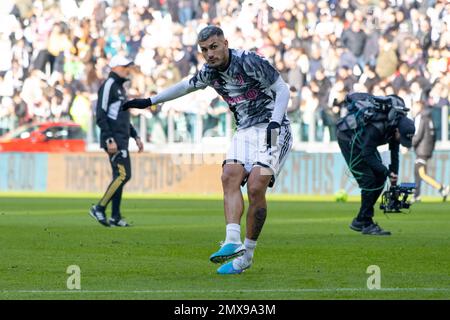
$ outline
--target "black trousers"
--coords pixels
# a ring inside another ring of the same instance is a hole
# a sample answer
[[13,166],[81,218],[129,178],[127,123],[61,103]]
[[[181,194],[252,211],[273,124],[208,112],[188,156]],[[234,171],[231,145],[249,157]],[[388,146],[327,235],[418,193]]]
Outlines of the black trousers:
[[102,198],[98,204],[101,208],[102,207],[106,208],[111,201],[112,203],[112,212],[111,217],[116,220],[120,220],[121,216],[120,207],[124,185],[131,179],[131,163],[128,150],[121,150],[116,153],[117,154],[111,155],[108,154],[112,170],[113,179]]
[[352,150],[352,142],[339,138],[338,139],[338,143],[347,164],[352,174],[355,178],[361,190],[361,206],[356,219],[362,222],[371,223],[374,215],[374,207],[383,190],[384,184],[386,180],[386,177],[375,173],[363,160],[361,157],[361,149],[354,145]]

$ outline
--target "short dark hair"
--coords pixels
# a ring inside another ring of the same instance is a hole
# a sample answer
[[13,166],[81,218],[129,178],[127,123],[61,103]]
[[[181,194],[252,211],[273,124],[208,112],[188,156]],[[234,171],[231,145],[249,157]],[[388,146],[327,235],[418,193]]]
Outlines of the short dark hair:
[[216,26],[212,25],[208,25],[208,26],[202,29],[199,33],[197,38],[197,42],[201,42],[205,41],[211,37],[215,35],[219,37],[221,36],[223,37],[224,35],[223,30],[220,28]]

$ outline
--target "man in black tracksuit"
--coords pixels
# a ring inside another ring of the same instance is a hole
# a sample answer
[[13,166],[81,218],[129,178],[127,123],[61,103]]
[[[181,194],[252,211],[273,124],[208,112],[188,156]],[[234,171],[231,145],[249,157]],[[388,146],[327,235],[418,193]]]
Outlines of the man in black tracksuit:
[[[378,122],[368,123],[363,127],[357,130],[342,130],[338,127],[337,137],[339,146],[352,174],[356,179],[361,190],[361,206],[357,216],[350,225],[350,229],[369,235],[390,235],[391,233],[382,229],[380,226],[373,221],[374,211],[374,206],[383,189],[387,177],[389,177],[391,184],[396,184],[398,179],[399,161],[399,145],[401,144],[406,147],[411,147],[411,140],[414,133],[414,125],[413,121],[405,116],[401,116],[395,124],[387,125],[387,120],[381,120]],[[379,152],[377,151],[377,147],[388,143],[391,157],[391,162],[388,168],[383,165]]]
[[[109,64],[111,71],[107,79],[102,85],[99,90],[96,111],[97,125],[101,128],[100,141],[100,145],[108,154],[112,170],[113,179],[100,201],[90,209],[90,215],[100,223],[105,226],[115,226],[126,227],[130,225],[122,218],[120,209],[123,187],[131,178],[131,167],[128,149],[130,135],[135,140],[140,152],[143,152],[143,144],[138,135],[135,129],[130,122],[130,116],[129,111],[125,111],[120,108],[127,99],[123,85],[128,79],[132,62],[124,57],[120,56],[114,56],[111,60]],[[112,202],[112,213],[108,223],[105,213],[106,208],[110,201]]]
[[416,102],[414,105],[414,111],[416,112],[415,123],[417,130],[413,138],[412,143],[416,154],[415,169],[415,177],[416,187],[413,200],[416,202],[421,200],[420,196],[421,192],[421,181],[424,181],[435,189],[438,190],[445,201],[450,191],[450,187],[442,184],[438,182],[427,174],[427,163],[429,159],[431,159],[435,146],[435,130],[432,118],[431,116],[432,110],[431,108],[426,108],[422,102]]

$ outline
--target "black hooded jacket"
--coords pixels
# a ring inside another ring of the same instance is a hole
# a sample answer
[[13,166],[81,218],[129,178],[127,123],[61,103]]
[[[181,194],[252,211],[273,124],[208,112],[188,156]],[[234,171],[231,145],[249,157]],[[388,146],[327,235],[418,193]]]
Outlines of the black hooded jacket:
[[[395,140],[393,132],[389,132],[382,133],[373,125],[369,124],[366,127],[361,136],[361,157],[372,169],[372,170],[377,173],[388,177],[390,172],[398,174],[399,166],[399,147],[400,143]],[[391,156],[391,164],[389,165],[389,169],[384,166],[382,162],[378,157],[377,147],[388,143]]]
[[[351,134],[347,131],[346,133],[338,131],[338,138],[341,140],[351,142],[352,140],[355,145],[353,149],[355,153],[352,157],[355,158],[360,156],[365,163],[371,168],[374,173],[387,177],[391,171],[392,172],[398,175],[399,167],[399,147],[400,143],[395,140],[394,129],[396,128],[389,128],[382,131],[374,125],[369,123],[359,132],[357,137]],[[379,157],[377,147],[388,143],[391,156],[391,163],[388,168],[385,167]]]
[[135,139],[138,136],[136,131],[130,122],[130,114],[128,110],[122,110],[121,106],[127,99],[123,85],[128,79],[122,78],[114,72],[110,72],[107,80],[103,83],[98,92],[98,98],[96,110],[97,125],[101,128],[100,146],[105,149],[107,148],[106,140],[110,138],[114,138],[119,150],[124,150],[128,149],[129,140],[130,136]]

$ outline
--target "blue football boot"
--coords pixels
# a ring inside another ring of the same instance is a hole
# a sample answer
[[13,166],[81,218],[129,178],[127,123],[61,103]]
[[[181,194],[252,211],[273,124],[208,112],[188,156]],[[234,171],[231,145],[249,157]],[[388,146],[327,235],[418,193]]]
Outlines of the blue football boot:
[[243,257],[238,257],[238,258],[225,264],[224,264],[217,269],[217,273],[223,275],[239,274],[251,267],[252,263],[252,261],[248,261],[242,258]]
[[228,244],[223,244],[219,250],[211,255],[209,259],[210,259],[211,262],[216,263],[222,263],[227,261],[227,260],[235,258],[240,256],[244,254],[245,252],[245,246],[241,243],[238,244],[234,243],[226,243]]

